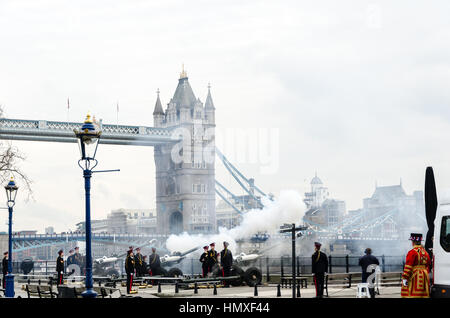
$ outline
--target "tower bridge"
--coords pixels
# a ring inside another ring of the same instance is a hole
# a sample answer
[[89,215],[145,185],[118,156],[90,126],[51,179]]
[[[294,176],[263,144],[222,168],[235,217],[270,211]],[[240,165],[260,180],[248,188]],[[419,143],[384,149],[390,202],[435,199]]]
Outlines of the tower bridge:
[[[174,94],[164,108],[158,91],[153,113],[153,127],[143,126],[103,124],[102,120],[95,122],[102,131],[99,143],[104,144],[127,146],[147,146],[154,147],[154,155],[156,175],[156,200],[158,232],[153,235],[113,234],[109,233],[93,234],[92,238],[94,242],[105,244],[116,244],[121,243],[136,246],[147,240],[154,239],[165,240],[169,234],[182,232],[197,233],[210,233],[216,230],[215,199],[216,194],[240,214],[245,213],[237,205],[237,197],[225,185],[215,178],[215,154],[219,158],[228,172],[249,196],[249,208],[263,208],[261,197],[272,198],[256,186],[252,178],[246,178],[215,146],[215,109],[209,85],[205,103],[195,96],[184,69],[181,74]],[[0,118],[0,139],[14,140],[77,143],[73,129],[80,129],[82,123],[55,121]],[[320,237],[332,237],[337,235],[342,239],[353,239],[355,234],[363,234],[383,223],[392,221],[392,213],[388,213],[368,225],[355,219],[331,228],[323,228],[312,222],[308,223],[310,233],[314,233]],[[40,247],[84,240],[84,234],[61,234],[57,235],[13,236],[14,251],[24,251]],[[182,160],[175,162],[174,153],[179,155]],[[266,240],[255,235],[254,240]]]
[[[158,91],[153,113],[153,127],[103,124],[102,120],[93,122],[103,131],[99,143],[103,144],[120,145],[147,146],[154,147],[156,178],[157,235],[165,235],[184,232],[195,233],[210,233],[216,230],[215,199],[216,193],[222,198],[224,190],[227,195],[233,194],[224,185],[215,179],[215,109],[209,84],[205,103],[196,97],[189,83],[187,74],[183,69],[173,96],[164,108]],[[77,143],[73,130],[79,128],[82,124],[73,122],[0,118],[0,139],[13,140]],[[222,153],[216,152],[230,173],[254,201],[253,207],[262,207],[259,196],[255,194],[255,189],[261,195],[265,195],[254,183],[254,179],[248,179],[231,164]],[[240,213],[233,200],[226,200],[227,203]]]

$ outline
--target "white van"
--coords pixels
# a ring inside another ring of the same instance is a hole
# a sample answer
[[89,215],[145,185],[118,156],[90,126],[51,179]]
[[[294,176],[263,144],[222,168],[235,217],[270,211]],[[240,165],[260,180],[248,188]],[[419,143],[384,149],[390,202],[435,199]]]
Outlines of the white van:
[[433,256],[434,260],[433,273],[434,283],[431,289],[431,298],[450,298],[450,196],[446,195],[439,203],[439,206],[436,212],[433,246]]

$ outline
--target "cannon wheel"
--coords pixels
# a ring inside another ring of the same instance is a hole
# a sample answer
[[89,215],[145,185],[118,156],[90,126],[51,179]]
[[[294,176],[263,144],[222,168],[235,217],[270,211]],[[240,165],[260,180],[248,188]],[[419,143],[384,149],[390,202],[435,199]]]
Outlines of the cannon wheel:
[[171,277],[179,277],[183,276],[183,272],[178,268],[174,267],[175,268],[171,268],[168,272],[168,276]]
[[254,267],[251,267],[247,269],[244,274],[244,279],[248,286],[253,287],[260,284],[262,280],[262,274],[258,268]]
[[159,273],[156,273],[156,275],[160,275],[164,277],[168,277],[169,275],[168,276],[168,272],[165,268],[161,267],[160,269],[159,267]]
[[108,269],[106,272],[106,276],[111,276],[111,278],[115,278],[119,277],[119,273],[116,269],[112,268]]
[[244,272],[242,268],[236,265],[232,265],[230,275],[233,276],[240,276],[240,278],[230,281],[230,284],[233,286],[241,286],[243,282],[243,280]]
[[222,277],[222,269],[218,266],[220,265],[214,264],[213,268],[211,270],[211,277]]

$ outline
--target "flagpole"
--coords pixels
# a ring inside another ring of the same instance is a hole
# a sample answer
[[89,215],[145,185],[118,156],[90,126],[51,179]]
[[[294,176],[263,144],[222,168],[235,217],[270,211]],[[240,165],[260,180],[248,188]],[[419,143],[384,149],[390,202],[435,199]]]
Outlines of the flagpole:
[[69,115],[70,107],[69,98],[67,98],[67,122],[69,122]]
[[116,108],[117,112],[117,128],[119,125],[119,114],[118,116],[119,110],[119,103],[117,100],[117,110]]

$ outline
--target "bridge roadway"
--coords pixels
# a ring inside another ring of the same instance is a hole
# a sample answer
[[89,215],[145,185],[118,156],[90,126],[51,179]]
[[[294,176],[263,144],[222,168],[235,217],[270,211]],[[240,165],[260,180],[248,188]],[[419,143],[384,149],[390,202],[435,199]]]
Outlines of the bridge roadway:
[[[24,235],[14,234],[12,238],[14,252],[17,252],[40,247],[54,245],[60,243],[75,241],[85,241],[85,234],[77,232],[75,233],[51,234],[38,234]],[[92,241],[96,243],[114,244],[115,243],[124,243],[133,245],[144,244],[155,238],[159,244],[167,239],[168,235],[152,234],[125,234],[103,233],[92,233]]]
[[[0,118],[0,139],[13,140],[40,141],[77,143],[73,129],[81,129],[82,123],[53,121],[39,120],[28,120]],[[174,129],[140,126],[118,125],[105,125],[100,121],[99,125],[102,132],[102,136],[99,143],[104,144],[123,145],[152,146],[179,141],[180,137],[176,134]]]

